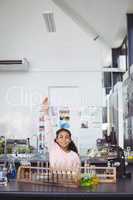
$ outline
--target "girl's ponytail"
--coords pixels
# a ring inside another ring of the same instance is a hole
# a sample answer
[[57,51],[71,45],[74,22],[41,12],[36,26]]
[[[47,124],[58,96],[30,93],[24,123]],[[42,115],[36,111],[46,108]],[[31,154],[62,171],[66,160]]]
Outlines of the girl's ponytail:
[[74,142],[72,140],[69,145],[68,150],[71,150],[78,154],[78,151],[76,146]]

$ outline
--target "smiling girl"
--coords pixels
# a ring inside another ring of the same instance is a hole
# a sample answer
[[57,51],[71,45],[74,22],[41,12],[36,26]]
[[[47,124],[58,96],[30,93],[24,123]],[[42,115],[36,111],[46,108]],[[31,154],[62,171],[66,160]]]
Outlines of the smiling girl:
[[77,148],[71,138],[71,132],[67,129],[62,128],[56,131],[56,138],[54,138],[54,136],[51,123],[50,120],[49,113],[49,109],[48,98],[46,97],[43,102],[44,119],[45,123],[45,130],[48,148],[49,154],[50,167],[59,170],[79,170],[80,168],[80,161],[78,153]]

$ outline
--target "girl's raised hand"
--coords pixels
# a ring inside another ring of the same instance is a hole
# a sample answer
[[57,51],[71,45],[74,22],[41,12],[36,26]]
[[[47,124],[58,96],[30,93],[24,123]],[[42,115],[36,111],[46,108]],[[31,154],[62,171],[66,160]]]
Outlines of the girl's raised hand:
[[45,114],[49,114],[48,113],[49,108],[48,97],[45,97],[42,103],[43,105],[43,110]]

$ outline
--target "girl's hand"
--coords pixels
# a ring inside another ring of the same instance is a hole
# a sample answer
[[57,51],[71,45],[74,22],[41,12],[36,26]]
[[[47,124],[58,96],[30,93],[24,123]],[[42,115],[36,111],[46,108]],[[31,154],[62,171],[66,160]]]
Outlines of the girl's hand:
[[43,110],[45,114],[49,114],[48,113],[49,108],[48,97],[45,97],[42,103],[43,105]]

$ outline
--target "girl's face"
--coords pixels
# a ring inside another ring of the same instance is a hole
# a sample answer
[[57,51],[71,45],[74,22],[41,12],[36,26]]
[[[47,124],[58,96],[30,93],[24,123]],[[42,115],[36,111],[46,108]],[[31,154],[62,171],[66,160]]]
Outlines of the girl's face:
[[70,134],[65,131],[61,131],[56,139],[56,141],[61,147],[63,149],[67,151],[69,145],[71,141],[71,136],[69,135]]

